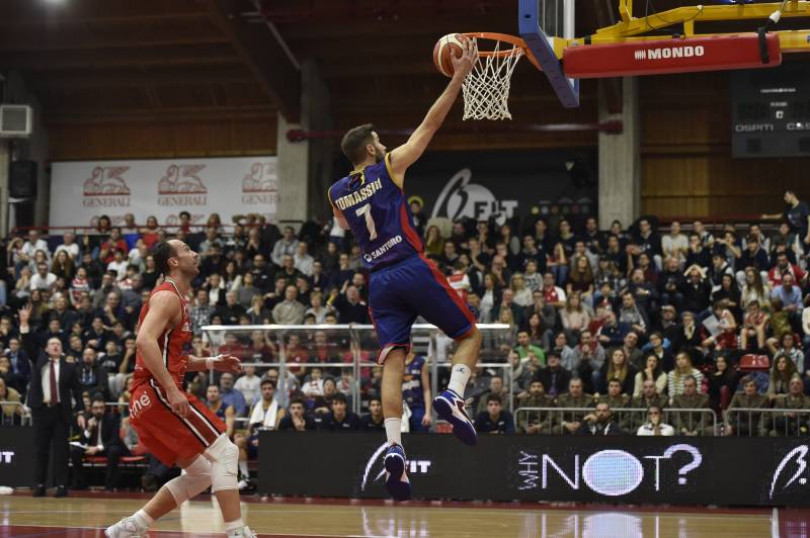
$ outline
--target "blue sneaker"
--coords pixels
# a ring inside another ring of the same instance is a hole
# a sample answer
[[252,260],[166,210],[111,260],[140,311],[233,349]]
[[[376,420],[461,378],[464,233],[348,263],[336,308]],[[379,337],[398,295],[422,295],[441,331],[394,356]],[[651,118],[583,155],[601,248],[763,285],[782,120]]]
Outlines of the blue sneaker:
[[457,395],[454,391],[447,389],[436,397],[433,401],[433,406],[440,418],[453,426],[453,433],[464,443],[472,446],[476,444],[478,436],[474,426],[467,414],[465,410],[465,403],[463,399]]
[[409,481],[405,471],[406,465],[406,458],[403,446],[393,443],[388,449],[384,457],[384,466],[387,473],[386,486],[389,493],[395,500],[408,500],[411,496],[411,489]]

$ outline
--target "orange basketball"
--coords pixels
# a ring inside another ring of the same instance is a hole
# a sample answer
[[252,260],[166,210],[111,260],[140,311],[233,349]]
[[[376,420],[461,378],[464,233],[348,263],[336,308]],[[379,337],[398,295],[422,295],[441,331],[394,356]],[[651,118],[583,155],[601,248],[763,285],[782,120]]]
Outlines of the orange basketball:
[[463,51],[463,44],[469,39],[461,34],[456,33],[446,35],[442,37],[436,42],[433,52],[433,60],[436,67],[442,74],[448,77],[452,77],[454,72],[452,61],[452,56],[460,57]]

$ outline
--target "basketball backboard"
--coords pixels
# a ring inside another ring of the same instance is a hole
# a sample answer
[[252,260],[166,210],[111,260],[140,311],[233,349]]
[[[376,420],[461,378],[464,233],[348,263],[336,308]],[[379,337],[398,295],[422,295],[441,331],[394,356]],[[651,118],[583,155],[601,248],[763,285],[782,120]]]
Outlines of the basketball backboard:
[[564,45],[555,43],[555,38],[571,39],[575,37],[575,0],[519,0],[519,35],[525,42],[529,53],[533,55],[544,71],[562,104],[567,108],[579,107],[579,81],[565,76],[555,47]]

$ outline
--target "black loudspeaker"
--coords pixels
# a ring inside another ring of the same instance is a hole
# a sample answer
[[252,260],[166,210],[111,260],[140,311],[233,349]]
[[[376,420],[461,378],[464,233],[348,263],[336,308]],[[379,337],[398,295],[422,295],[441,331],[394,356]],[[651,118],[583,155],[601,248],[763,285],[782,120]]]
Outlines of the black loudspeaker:
[[9,168],[9,190],[11,198],[35,198],[37,195],[37,162],[28,160],[11,161]]

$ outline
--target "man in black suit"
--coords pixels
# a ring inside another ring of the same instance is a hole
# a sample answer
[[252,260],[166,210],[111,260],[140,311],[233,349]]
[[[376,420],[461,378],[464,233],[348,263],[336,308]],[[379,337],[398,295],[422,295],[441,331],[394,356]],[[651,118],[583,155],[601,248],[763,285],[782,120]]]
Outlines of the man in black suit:
[[87,421],[87,429],[78,433],[80,437],[79,442],[82,446],[72,445],[70,449],[71,459],[73,463],[73,478],[72,487],[76,489],[82,489],[86,487],[86,480],[83,465],[83,456],[98,457],[102,456],[107,458],[105,486],[105,491],[113,491],[117,486],[120,474],[118,467],[121,457],[126,454],[126,449],[121,441],[120,434],[120,417],[111,412],[107,414],[104,397],[96,396],[92,401],[90,417]]
[[547,394],[553,397],[566,393],[568,390],[568,386],[572,377],[572,373],[570,372],[561,365],[561,361],[560,352],[553,350],[547,355],[548,367],[538,370],[532,381],[540,381],[543,385]]
[[[75,418],[81,431],[86,428],[82,390],[76,366],[66,361],[62,355],[62,343],[57,337],[48,340],[44,351],[39,348],[35,335],[31,334],[30,320],[31,308],[30,304],[19,311],[20,333],[23,347],[32,364],[31,381],[28,397],[28,405],[32,410],[35,439],[36,460],[34,497],[45,496],[45,485],[52,444],[54,457],[53,471],[57,497],[67,497],[68,463],[69,448],[68,437],[71,424]],[[71,407],[72,398],[76,403],[76,413]]]
[[595,411],[585,416],[580,427],[576,432],[578,435],[595,436],[605,436],[624,435],[625,433],[613,419],[612,412],[608,403],[604,402],[597,403]]
[[11,337],[8,343],[9,347],[5,350],[5,354],[9,359],[11,363],[12,379],[10,386],[18,391],[23,398],[26,395],[31,375],[31,366],[27,354],[22,350],[20,339],[16,337]]

